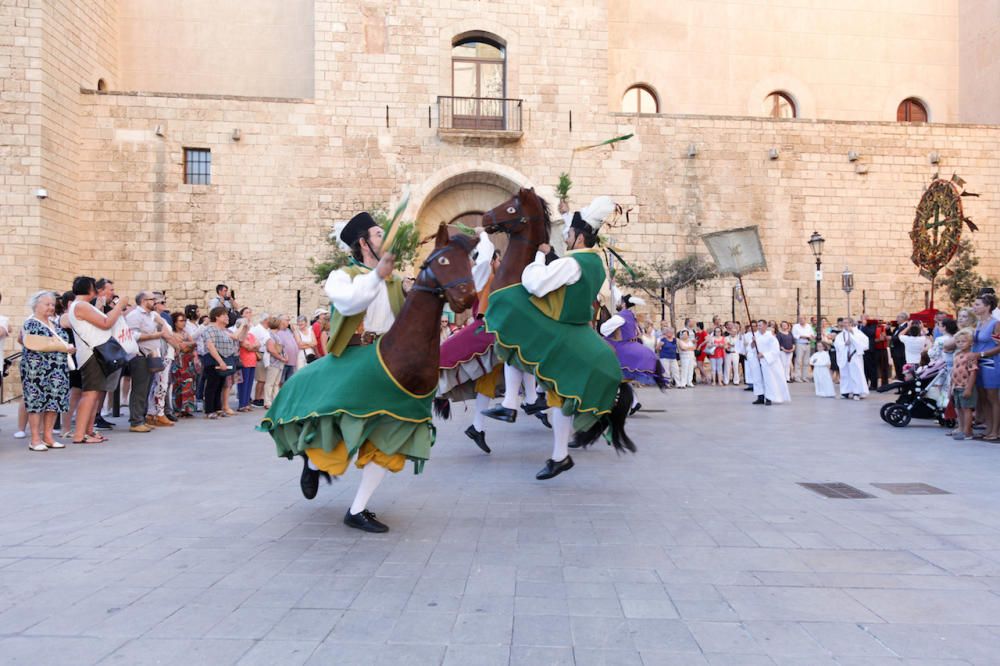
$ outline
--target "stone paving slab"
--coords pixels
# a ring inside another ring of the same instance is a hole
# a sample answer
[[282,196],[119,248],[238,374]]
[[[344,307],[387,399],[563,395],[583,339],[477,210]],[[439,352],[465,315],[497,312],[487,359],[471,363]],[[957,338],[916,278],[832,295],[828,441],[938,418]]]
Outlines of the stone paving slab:
[[[465,665],[718,664],[996,664],[1000,647],[1000,447],[977,441],[956,443],[928,422],[893,430],[876,416],[884,395],[857,402],[814,399],[806,386],[792,386],[794,403],[767,408],[749,406],[746,392],[732,388],[640,393],[647,408],[629,422],[640,453],[618,457],[605,446],[573,454],[578,466],[548,483],[532,479],[549,452],[549,432],[532,419],[489,427],[493,456],[484,456],[461,434],[471,415],[460,405],[454,421],[439,423],[439,440],[424,474],[400,473],[381,486],[370,507],[393,528],[383,536],[349,531],[341,521],[359,480],[356,469],[306,502],[298,492],[298,464],[276,459],[267,436],[254,432],[252,415],[212,422],[199,419],[143,436],[114,432],[106,445],[29,454],[23,442],[11,439],[13,408],[0,407],[0,663],[1,664],[432,664]],[[875,496],[864,500],[827,499],[800,487],[801,482],[845,482]],[[894,495],[874,483],[927,483],[951,495]]]

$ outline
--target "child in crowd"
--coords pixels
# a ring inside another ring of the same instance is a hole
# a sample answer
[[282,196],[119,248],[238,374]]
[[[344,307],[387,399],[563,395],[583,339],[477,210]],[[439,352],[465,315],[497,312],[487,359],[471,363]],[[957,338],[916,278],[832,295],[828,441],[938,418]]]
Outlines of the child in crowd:
[[836,393],[830,370],[831,362],[831,358],[828,345],[823,342],[818,342],[815,353],[810,358],[809,363],[813,370],[813,376],[816,397],[836,397]]
[[969,329],[963,329],[953,336],[956,349],[953,365],[951,380],[954,404],[959,416],[959,427],[953,438],[958,441],[972,439],[973,413],[976,407],[976,376],[978,369],[978,354],[971,351],[973,336]]

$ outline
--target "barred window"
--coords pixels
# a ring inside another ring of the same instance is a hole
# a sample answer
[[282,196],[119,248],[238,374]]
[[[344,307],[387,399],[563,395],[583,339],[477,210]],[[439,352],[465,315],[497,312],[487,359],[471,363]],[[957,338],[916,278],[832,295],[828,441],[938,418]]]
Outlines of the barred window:
[[190,148],[184,148],[184,180],[185,184],[205,185],[210,185],[211,173],[211,151],[208,149]]

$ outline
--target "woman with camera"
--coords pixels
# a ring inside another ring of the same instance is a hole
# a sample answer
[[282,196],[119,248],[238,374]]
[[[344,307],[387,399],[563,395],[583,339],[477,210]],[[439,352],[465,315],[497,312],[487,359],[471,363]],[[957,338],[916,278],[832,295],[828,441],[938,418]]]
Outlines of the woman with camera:
[[93,349],[111,340],[115,326],[122,314],[122,300],[116,300],[106,315],[90,303],[96,296],[96,280],[89,276],[78,276],[73,281],[74,301],[68,305],[67,315],[76,341],[75,360],[81,374],[81,394],[72,442],[80,444],[96,444],[107,440],[94,432],[94,421],[100,407],[99,402],[100,397],[107,387],[108,380]]

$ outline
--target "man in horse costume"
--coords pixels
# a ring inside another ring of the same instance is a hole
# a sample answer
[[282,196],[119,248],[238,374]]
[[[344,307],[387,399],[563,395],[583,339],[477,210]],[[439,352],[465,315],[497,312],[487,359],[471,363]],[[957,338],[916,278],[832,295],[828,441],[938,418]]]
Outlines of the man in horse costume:
[[409,459],[418,474],[429,457],[435,434],[431,419],[431,406],[437,382],[439,345],[438,324],[446,298],[456,312],[464,311],[473,301],[470,255],[473,242],[464,236],[450,239],[444,226],[439,229],[435,249],[421,267],[421,271],[405,299],[400,279],[393,274],[394,258],[390,253],[381,254],[383,231],[367,212],[353,217],[338,235],[351,250],[351,263],[331,273],[324,286],[332,308],[327,355],[297,372],[282,388],[260,426],[274,438],[279,456],[304,458],[299,486],[307,500],[316,497],[320,479],[343,474],[354,456],[362,474],[358,490],[343,522],[348,526],[370,532],[385,532],[389,528],[367,509],[368,502],[388,471],[400,472]]
[[[623,297],[614,287],[611,294],[618,302],[618,312],[600,325],[599,330],[601,334],[613,348],[619,360],[625,380],[644,385],[655,385],[664,390],[667,385],[656,354],[642,343],[639,337],[639,326],[632,307],[646,305],[642,299],[628,294]],[[642,405],[635,399],[629,413],[634,413],[640,409]]]
[[479,239],[474,255],[473,275],[477,297],[476,303],[473,307],[473,316],[467,324],[441,344],[441,367],[438,393],[439,397],[435,401],[435,408],[439,415],[446,418],[450,415],[450,401],[466,401],[474,396],[475,409],[472,423],[464,432],[483,452],[489,454],[491,450],[486,441],[484,410],[490,406],[490,401],[495,398],[503,384],[503,364],[498,362],[494,350],[495,337],[484,329],[483,313],[487,307],[492,280],[500,261],[499,253],[485,232],[477,228]]
[[[484,225],[488,230],[512,233],[505,261],[518,251],[525,257],[526,248],[535,248],[534,260],[522,268],[520,280],[500,269],[486,314],[487,330],[496,335],[498,354],[519,371],[534,374],[546,388],[554,439],[552,456],[535,476],[540,480],[550,479],[574,466],[567,449],[576,429],[576,443],[584,447],[593,442],[609,427],[615,449],[636,450],[623,428],[634,393],[623,380],[621,369],[614,351],[591,326],[594,301],[606,278],[603,258],[596,247],[601,224],[616,211],[610,197],[598,197],[585,210],[576,212],[565,232],[567,255],[546,265],[548,247],[548,210],[532,190],[521,190],[516,198],[484,214]],[[505,403],[486,411],[486,416],[511,421],[513,409]],[[538,227],[536,216],[544,218],[544,231],[537,229],[526,235],[519,230]],[[541,207],[541,212],[527,213],[528,206]]]

